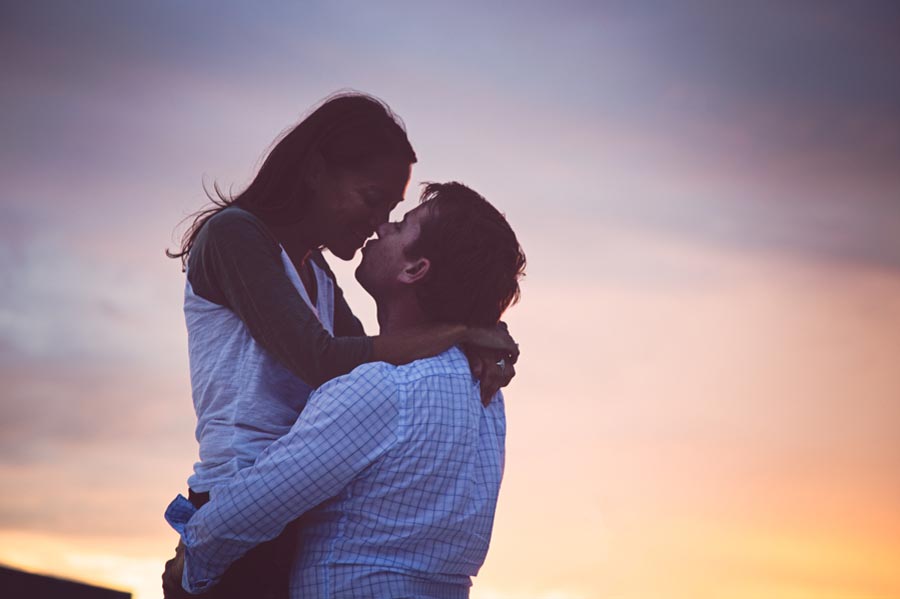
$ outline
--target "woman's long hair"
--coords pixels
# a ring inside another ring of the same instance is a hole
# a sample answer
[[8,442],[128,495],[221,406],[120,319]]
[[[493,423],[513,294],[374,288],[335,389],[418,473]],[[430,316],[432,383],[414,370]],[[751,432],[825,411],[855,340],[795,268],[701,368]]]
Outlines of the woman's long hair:
[[209,219],[229,206],[237,206],[253,214],[268,224],[294,224],[304,217],[310,195],[307,183],[310,164],[319,157],[328,168],[359,168],[374,158],[381,156],[397,157],[413,164],[417,159],[400,118],[394,114],[386,103],[372,96],[356,92],[340,92],[327,98],[305,118],[277,141],[249,186],[236,196],[223,193],[216,182],[211,193],[204,185],[204,190],[213,205],[194,213],[191,225],[184,234],[179,252],[165,251],[168,257],[181,259],[183,269],[197,235]]

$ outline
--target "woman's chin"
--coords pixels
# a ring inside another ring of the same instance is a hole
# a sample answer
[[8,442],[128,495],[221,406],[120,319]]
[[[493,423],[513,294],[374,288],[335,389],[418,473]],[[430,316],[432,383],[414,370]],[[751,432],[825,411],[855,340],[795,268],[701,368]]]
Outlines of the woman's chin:
[[333,248],[329,247],[329,251],[335,256],[340,259],[344,261],[348,261],[352,259],[355,255],[358,248],[354,247],[337,247]]

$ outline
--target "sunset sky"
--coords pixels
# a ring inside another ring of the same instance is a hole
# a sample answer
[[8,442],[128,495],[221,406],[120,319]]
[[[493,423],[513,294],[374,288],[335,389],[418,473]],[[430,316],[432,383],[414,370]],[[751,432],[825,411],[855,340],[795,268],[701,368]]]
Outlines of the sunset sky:
[[[473,588],[472,599],[900,599],[900,4],[892,1],[687,1],[675,2],[432,3],[428,2],[4,2],[0,8],[0,502],[0,563],[132,591],[136,599],[160,597],[158,577],[177,540],[161,516],[196,461],[179,262],[163,257],[182,232],[177,223],[204,204],[203,183],[243,188],[272,141],[324,97],[338,89],[354,88],[382,97],[404,120],[419,158],[401,213],[414,205],[419,181],[459,180],[475,188],[506,213],[530,259],[522,300],[505,318],[523,349],[517,377],[507,390],[507,464],[490,554]],[[374,305],[353,279],[354,265],[329,257],[352,307],[375,335]]]

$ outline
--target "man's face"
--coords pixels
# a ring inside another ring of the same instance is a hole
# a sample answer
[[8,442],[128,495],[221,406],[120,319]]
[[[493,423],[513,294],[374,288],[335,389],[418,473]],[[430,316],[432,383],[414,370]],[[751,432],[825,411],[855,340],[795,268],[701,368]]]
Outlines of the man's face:
[[376,230],[377,238],[368,241],[362,249],[362,260],[356,271],[356,278],[367,292],[377,299],[392,289],[397,289],[409,284],[411,279],[422,265],[419,259],[407,256],[406,249],[418,239],[422,222],[430,216],[430,203],[424,203],[407,212],[401,221],[383,223]]

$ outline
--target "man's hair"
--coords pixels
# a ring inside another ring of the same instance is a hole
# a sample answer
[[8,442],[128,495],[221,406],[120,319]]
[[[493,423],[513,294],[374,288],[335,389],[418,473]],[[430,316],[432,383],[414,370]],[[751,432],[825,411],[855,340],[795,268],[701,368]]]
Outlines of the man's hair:
[[426,277],[415,286],[421,308],[432,321],[458,323],[474,326],[495,326],[506,308],[517,301],[520,295],[518,280],[524,273],[526,259],[514,233],[503,215],[475,191],[457,182],[425,184],[420,201],[429,205],[429,214],[422,222],[418,239],[406,249],[407,257],[425,257],[431,262]]

